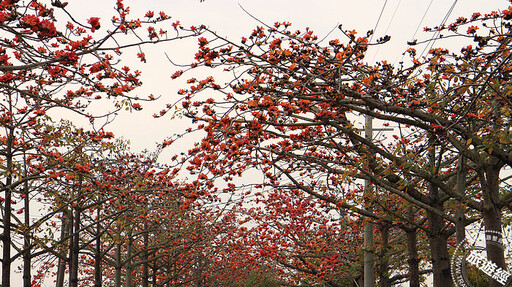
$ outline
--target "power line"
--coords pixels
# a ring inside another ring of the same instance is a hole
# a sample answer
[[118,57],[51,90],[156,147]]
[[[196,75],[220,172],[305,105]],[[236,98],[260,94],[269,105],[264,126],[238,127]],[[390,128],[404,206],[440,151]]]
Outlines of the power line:
[[400,0],[397,5],[391,18],[389,22],[385,32],[384,34],[386,35],[391,25],[398,10],[398,8],[399,8],[402,1],[403,0]]
[[434,0],[431,0],[429,4],[420,21],[412,37],[411,36],[411,41],[414,41],[414,39],[425,18]]
[[[397,5],[390,20],[386,29],[384,33],[384,35],[387,35],[387,33],[393,21],[402,1],[403,0],[400,0]],[[374,55],[371,62],[374,62],[376,57],[379,52],[381,45],[378,45],[377,50]]]
[[376,32],[376,30],[381,19],[383,13],[387,4],[387,0],[386,0],[382,8],[376,23],[369,41],[370,43],[372,39]]
[[339,23],[337,23],[327,35],[320,40],[315,43],[318,44],[319,44],[325,40],[333,31],[339,27]]
[[[417,26],[417,27],[410,41],[411,43],[415,41],[415,39],[416,35],[422,24],[432,4],[434,0],[431,0],[421,19]],[[405,53],[403,53],[401,58],[400,61],[401,62],[403,62],[404,56],[405,58]],[[395,62],[396,64],[396,61]]]
[[[437,29],[432,37],[427,43],[425,47],[419,57],[420,58],[422,57],[425,52],[432,48],[435,42],[438,38],[438,36],[440,33],[440,28],[445,25],[445,24],[452,12],[458,0],[455,0],[453,3],[439,26],[439,29]],[[430,44],[430,49],[429,47]]]

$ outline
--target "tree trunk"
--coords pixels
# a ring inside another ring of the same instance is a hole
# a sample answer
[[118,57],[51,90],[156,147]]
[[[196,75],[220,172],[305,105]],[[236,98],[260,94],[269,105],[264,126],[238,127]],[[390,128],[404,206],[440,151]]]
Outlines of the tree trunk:
[[[408,252],[409,278],[409,287],[420,287],[420,282],[419,263],[420,261],[418,256],[417,243],[417,239],[416,234],[417,230],[414,226],[406,229],[407,240]],[[410,221],[414,222],[414,215],[412,205],[408,209],[407,215]]]
[[74,214],[72,220],[71,246],[70,251],[70,272],[69,281],[70,287],[78,287],[79,254],[80,226],[81,214],[81,210],[79,202],[81,197],[82,175],[79,175],[79,180],[77,188],[77,192],[74,192],[76,203],[75,201]]
[[12,190],[13,166],[13,136],[14,128],[9,128],[9,133],[7,138],[6,149],[6,168],[5,173],[6,179],[5,183],[6,187],[5,192],[5,203],[3,221],[3,225],[4,231],[2,237],[3,250],[2,265],[2,286],[10,286],[11,264],[11,228],[12,224],[11,220],[12,206],[11,202],[12,200]]
[[78,286],[79,252],[79,240],[80,222],[80,218],[81,214],[80,210],[77,206],[74,211],[75,211],[73,218],[72,225],[73,232],[71,237],[70,262],[70,278],[69,283],[71,287],[76,287]]
[[[433,275],[433,282],[435,287],[451,287],[452,285],[450,259],[447,246],[447,236],[443,233],[444,223],[443,218],[434,212],[427,211],[428,229],[428,236],[430,247]],[[431,183],[430,182],[428,189],[429,197],[431,201],[431,206],[440,211],[443,211],[443,206],[439,199],[439,194],[438,187]],[[437,169],[435,164],[436,160],[436,152],[435,137],[432,135],[429,141],[430,146],[429,155],[429,168],[431,173],[435,176],[437,173]]]
[[[66,208],[63,212],[62,216],[61,237],[60,242],[62,246],[64,246],[66,241],[70,242],[69,239],[65,239],[70,235],[70,217],[69,212]],[[64,281],[66,266],[66,262],[67,261],[62,258],[59,258],[58,268],[56,282],[56,287],[64,287]],[[58,251],[61,253],[63,258],[67,254],[64,249]],[[70,248],[69,248],[68,248],[67,252]],[[70,247],[69,243],[68,246]]]
[[[466,180],[467,173],[466,160],[463,154],[459,155],[459,160],[457,174],[456,193],[462,196],[465,196]],[[465,211],[463,207],[459,206],[456,210],[455,215],[456,241],[458,245],[463,242],[465,238]]]
[[149,254],[148,250],[149,246],[149,234],[147,220],[147,215],[144,220],[144,233],[143,238],[144,242],[143,249],[144,247],[143,254],[143,267],[142,282],[142,286],[145,287],[149,287]]
[[389,267],[388,251],[389,247],[389,227],[387,224],[383,224],[380,226],[381,236],[381,248],[380,252],[379,275],[379,287],[391,287],[389,272],[388,273]]
[[[30,223],[30,207],[29,188],[28,183],[26,180],[24,183],[24,223],[25,227],[24,232],[24,249],[23,260],[24,264],[23,271],[23,281],[24,287],[32,287],[31,280],[31,241],[30,234],[31,236]],[[27,178],[27,173],[26,158],[24,153],[24,177]]]
[[132,234],[131,229],[128,235],[127,255],[126,270],[126,287],[132,287],[132,274],[133,270],[132,263],[132,246],[133,242],[132,238]]
[[122,244],[118,243],[116,249],[116,257],[115,276],[115,282],[114,286],[117,287],[121,287],[121,276],[122,268],[121,249],[121,245]]
[[[485,178],[480,179],[484,201],[484,208],[483,217],[486,233],[486,237],[487,239],[489,234],[493,240],[486,240],[487,259],[505,270],[508,270],[505,262],[503,246],[498,241],[502,235],[502,231],[501,210],[498,204],[499,198],[499,175],[502,165],[498,164],[493,164],[491,165],[487,165],[485,169]],[[500,283],[490,278],[489,286],[494,287],[502,286]]]
[[430,245],[431,256],[433,272],[433,281],[435,287],[452,286],[450,260],[447,245],[447,239],[445,235],[442,231],[443,225],[443,221],[441,217],[430,212],[427,212],[429,228],[428,231],[428,237]]
[[[101,236],[101,232],[102,232],[100,220],[101,214],[101,205],[97,207],[96,214],[96,221],[97,219],[96,228],[96,238],[95,259],[95,271],[94,269],[95,277],[95,281],[94,286],[97,287],[101,287],[102,285],[102,265]],[[101,202],[101,197],[99,197],[97,202]]]

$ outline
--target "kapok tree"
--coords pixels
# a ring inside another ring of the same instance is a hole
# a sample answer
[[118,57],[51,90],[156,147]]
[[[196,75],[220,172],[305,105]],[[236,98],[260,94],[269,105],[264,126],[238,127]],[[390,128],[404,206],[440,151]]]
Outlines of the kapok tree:
[[115,164],[105,169],[102,182],[108,186],[110,196],[115,194],[104,208],[108,211],[104,214],[119,214],[115,222],[110,227],[106,227],[104,243],[108,246],[101,247],[105,250],[105,282],[110,282],[117,286],[124,284],[131,286],[136,285],[148,286],[149,282],[156,284],[165,284],[171,282],[185,282],[191,280],[189,271],[194,264],[193,257],[196,252],[195,245],[201,241],[198,237],[194,238],[196,218],[188,210],[180,209],[181,203],[178,183],[174,183],[174,175],[171,169],[156,163],[157,155],[140,155],[123,152],[115,156]]
[[158,154],[134,154],[128,151],[126,143],[114,139],[112,133],[100,131],[96,132],[77,128],[64,120],[59,125],[41,124],[37,134],[43,138],[46,144],[45,149],[27,157],[27,166],[29,170],[45,166],[45,177],[32,179],[30,196],[36,197],[37,204],[43,212],[41,217],[27,225],[30,243],[30,258],[38,267],[32,279],[32,285],[42,284],[48,280],[54,280],[57,286],[68,286],[139,285],[146,286],[150,284],[183,283],[200,280],[206,272],[197,274],[193,271],[201,260],[204,237],[212,237],[203,227],[207,218],[205,213],[198,214],[194,211],[182,207],[183,201],[180,184],[175,182],[175,168],[155,163]]
[[[331,48],[321,47],[314,43],[315,38],[310,30],[305,33],[288,33],[287,24],[276,23],[276,27],[266,30],[261,27],[255,30],[249,39],[242,39],[243,44],[235,49],[234,44],[230,42],[216,50],[209,49],[206,38],[199,39],[200,50],[196,56],[207,65],[216,65],[213,61],[219,57],[222,67],[234,68],[242,67],[242,75],[224,89],[211,78],[200,81],[194,79],[188,80],[193,86],[188,90],[181,90],[180,94],[186,94],[183,104],[189,115],[195,121],[205,121],[198,126],[206,131],[207,137],[191,151],[190,169],[206,180],[222,176],[227,182],[250,169],[261,169],[265,178],[264,187],[284,190],[289,189],[308,194],[325,204],[376,219],[380,217],[359,207],[363,202],[363,189],[358,187],[355,178],[369,178],[368,165],[382,166],[384,160],[406,161],[400,157],[395,156],[382,144],[374,144],[371,149],[381,149],[389,159],[381,157],[369,162],[372,154],[367,147],[362,149],[367,142],[347,118],[351,110],[336,105],[345,98],[336,91],[337,87],[357,90],[361,85],[355,81],[357,75],[363,76],[373,69],[361,65],[367,43],[367,38],[356,39],[353,32],[347,32],[351,40],[347,47],[336,41],[330,42]],[[424,208],[430,207],[422,193],[416,190],[416,198],[405,193],[398,179],[384,186],[402,197]],[[200,98],[197,93],[207,88],[221,90],[225,95],[224,99],[217,101],[213,98]],[[382,73],[391,73],[390,66],[385,66]],[[269,47],[261,53],[257,51],[263,47]],[[434,208],[430,208],[433,212],[439,212]],[[249,78],[244,78],[246,72]]]
[[[461,220],[453,216],[456,210],[447,208],[448,202],[483,218],[487,230],[497,232],[501,230],[501,209],[509,204],[509,192],[499,189],[501,168],[511,163],[507,140],[509,127],[507,94],[508,78],[510,10],[501,13],[475,14],[469,19],[461,18],[455,23],[439,29],[476,42],[478,47],[464,47],[459,54],[451,54],[445,49],[432,49],[425,57],[417,58],[414,50],[407,51],[413,56],[410,66],[397,69],[385,62],[372,66],[364,64],[364,56],[369,44],[367,37],[357,37],[355,31],[343,31],[349,41],[331,40],[328,46],[321,46],[310,30],[304,33],[290,31],[287,23],[276,23],[274,27],[259,27],[239,44],[212,33],[216,46],[211,48],[208,39],[201,37],[194,67],[203,65],[222,68],[235,74],[234,80],[226,85],[217,84],[212,77],[203,80],[189,79],[190,87],[179,91],[186,114],[207,134],[190,153],[190,168],[208,180],[221,177],[228,181],[250,169],[260,169],[264,175],[265,186],[295,188],[340,208],[348,208],[370,218],[375,216],[358,209],[364,194],[354,194],[360,201],[346,200],[346,192],[355,193],[346,187],[356,178],[368,179],[375,186],[386,190],[421,209],[428,222],[435,286],[450,285],[448,239],[458,222],[463,234],[465,225],[475,219]],[[360,134],[357,115],[365,115],[402,127],[396,138],[366,139]],[[489,259],[504,268],[503,253],[488,245]],[[468,196],[467,187],[481,198]],[[477,27],[486,28],[487,34],[477,33]],[[217,90],[215,96],[202,91]],[[475,179],[481,184],[475,189]]]
[[[104,179],[103,170],[109,170],[120,164],[113,156],[125,151],[126,144],[121,141],[113,140],[113,133],[101,131],[86,131],[75,127],[68,121],[62,121],[58,124],[46,122],[39,119],[32,129],[31,144],[35,147],[26,154],[24,165],[26,173],[38,175],[25,178],[21,207],[13,216],[17,227],[12,237],[23,236],[25,246],[14,258],[23,253],[24,279],[34,286],[54,278],[57,286],[64,286],[66,268],[69,274],[68,285],[77,287],[79,282],[88,282],[79,277],[79,273],[93,270],[95,286],[102,286],[101,280],[103,256],[101,247],[93,248],[102,244],[103,236],[107,231],[102,227],[111,225],[122,213],[113,206],[112,209],[101,208],[107,203],[113,202],[119,195],[117,186]],[[31,215],[31,219],[24,222],[17,218],[18,214]],[[89,266],[90,261],[94,262],[93,268]],[[38,207],[34,215],[34,205]],[[17,203],[16,209],[21,205]],[[84,265],[83,260],[88,260]],[[34,266],[39,266],[34,271]]]
[[[131,18],[128,7],[120,0],[115,3],[115,16],[108,20],[91,17],[84,23],[78,22],[66,9],[67,4],[59,1],[31,1],[27,3],[16,1],[3,1],[0,5],[0,29],[4,35],[0,41],[0,87],[3,99],[0,108],[2,142],[0,147],[4,172],[2,176],[3,207],[2,264],[2,285],[9,287],[12,261],[11,247],[18,248],[10,235],[16,230],[13,224],[12,203],[20,200],[23,193],[20,186],[35,177],[45,175],[45,166],[28,174],[23,167],[23,154],[38,150],[26,142],[37,120],[51,110],[66,109],[86,117],[92,122],[99,117],[104,117],[105,121],[110,122],[112,113],[125,107],[135,110],[142,109],[139,101],[152,99],[154,97],[132,96],[127,93],[141,85],[140,72],[124,65],[120,60],[121,53],[131,47],[136,47],[140,49],[136,55],[142,61],[146,61],[142,45],[170,41],[185,37],[197,35],[199,29],[183,29],[186,34],[174,35],[168,34],[159,24],[170,20],[169,16],[162,12],[156,16],[152,12],[146,14],[144,18]],[[110,107],[100,115],[87,109],[90,102],[100,100]],[[23,284],[30,286],[29,267]],[[180,27],[177,21],[174,26]],[[25,195],[25,199],[31,198]]]

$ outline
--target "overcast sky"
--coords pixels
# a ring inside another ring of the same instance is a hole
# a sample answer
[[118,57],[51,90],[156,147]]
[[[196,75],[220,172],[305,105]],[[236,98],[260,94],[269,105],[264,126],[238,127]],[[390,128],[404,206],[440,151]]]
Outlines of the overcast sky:
[[[369,50],[366,59],[371,62],[385,59],[392,63],[398,63],[402,58],[402,53],[407,47],[406,42],[414,37],[420,40],[429,39],[431,35],[423,33],[423,27],[439,25],[447,14],[454,2],[446,0],[327,0],[304,1],[300,0],[207,0],[201,3],[197,0],[125,0],[125,5],[130,6],[133,15],[144,15],[146,11],[151,10],[155,12],[164,11],[173,18],[172,22],[179,19],[184,26],[204,24],[222,35],[236,40],[250,33],[259,23],[240,8],[242,7],[253,16],[270,25],[277,21],[291,21],[294,28],[302,30],[309,26],[321,39],[332,31],[327,39],[337,38],[344,39],[338,29],[331,31],[341,23],[345,29],[354,29],[363,34],[374,28],[382,11],[382,15],[374,37],[380,37],[386,34],[391,36],[391,41],[377,49]],[[155,120],[150,116],[178,98],[176,91],[184,86],[180,82],[171,80],[170,76],[177,68],[172,66],[165,58],[165,52],[177,63],[189,63],[197,45],[174,44],[144,48],[149,62],[142,67],[144,87],[135,91],[143,95],[151,93],[162,96],[162,100],[152,104],[144,104],[143,112],[120,115],[114,124],[108,127],[117,135],[131,140],[134,150],[152,149],[156,142],[187,125],[188,121],[176,122],[167,118]],[[89,0],[87,1],[70,1],[68,8],[79,18],[86,19],[92,16],[101,16],[103,21],[108,21],[113,14],[114,0]],[[510,2],[502,0],[459,0],[456,4],[447,23],[460,16],[470,17],[473,12],[487,12],[506,9]]]
[[[387,34],[391,36],[391,41],[384,46],[369,51],[366,60],[373,62],[385,59],[394,64],[401,59],[403,51],[407,48],[406,41],[411,40],[416,30],[420,27],[414,38],[422,40],[429,39],[430,35],[423,33],[423,27],[439,25],[454,2],[450,0],[319,0],[312,1],[296,0],[207,0],[201,4],[198,0],[125,0],[125,5],[130,6],[133,14],[143,16],[148,10],[165,12],[174,18],[170,23],[178,19],[185,26],[204,24],[223,35],[234,39],[238,39],[250,33],[259,23],[241,9],[240,5],[253,16],[270,25],[277,21],[290,21],[294,28],[302,30],[309,26],[321,39],[341,23],[345,29],[354,29],[363,34],[374,28],[382,11],[382,16],[376,31],[376,38]],[[149,63],[138,67],[143,73],[144,87],[135,91],[142,95],[154,94],[162,96],[161,100],[152,104],[145,104],[142,112],[121,114],[116,121],[107,128],[117,135],[130,140],[134,150],[154,149],[156,143],[190,123],[188,120],[172,121],[168,118],[153,119],[152,114],[158,112],[166,104],[178,100],[176,91],[183,87],[180,82],[171,80],[170,76],[177,68],[172,66],[165,58],[165,52],[177,63],[189,63],[198,45],[180,44],[144,47]],[[115,0],[88,0],[86,1],[71,1],[67,7],[75,18],[83,20],[98,15],[106,24],[114,13]],[[459,16],[469,17],[474,11],[483,13],[506,9],[510,2],[502,0],[461,0],[456,3],[448,22],[451,22]],[[327,39],[343,38],[340,32],[335,29]],[[21,280],[21,274],[16,274],[12,276],[14,286]]]

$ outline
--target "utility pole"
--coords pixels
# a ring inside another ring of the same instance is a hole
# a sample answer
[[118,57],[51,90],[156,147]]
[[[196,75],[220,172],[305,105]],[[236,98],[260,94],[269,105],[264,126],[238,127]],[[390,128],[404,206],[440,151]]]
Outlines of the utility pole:
[[[373,233],[374,227],[372,222],[369,220],[365,223],[364,230],[364,282],[364,287],[374,287],[375,282],[374,273],[374,264],[373,241]],[[372,140],[373,136],[373,117],[369,115],[365,115],[365,138],[370,141]],[[370,181],[367,179],[365,179],[364,184],[364,193],[366,196],[365,206],[366,210],[371,212],[371,208],[372,209],[370,200],[368,199],[370,187]]]

